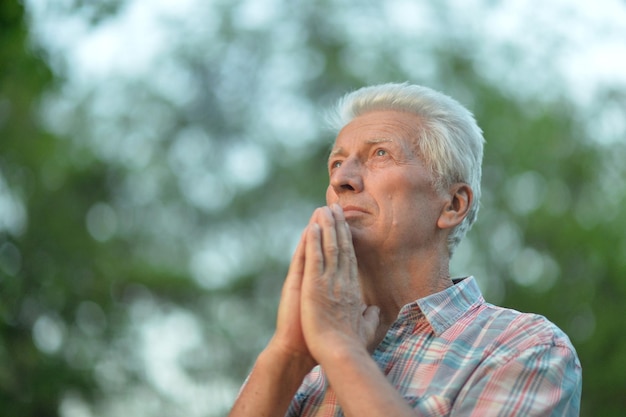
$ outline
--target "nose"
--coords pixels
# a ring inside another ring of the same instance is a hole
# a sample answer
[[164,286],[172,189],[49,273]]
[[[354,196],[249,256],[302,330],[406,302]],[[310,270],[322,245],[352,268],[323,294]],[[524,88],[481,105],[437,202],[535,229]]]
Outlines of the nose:
[[362,164],[357,158],[346,158],[342,162],[340,166],[335,168],[331,173],[330,178],[330,185],[337,194],[349,191],[356,192],[361,192],[363,188]]

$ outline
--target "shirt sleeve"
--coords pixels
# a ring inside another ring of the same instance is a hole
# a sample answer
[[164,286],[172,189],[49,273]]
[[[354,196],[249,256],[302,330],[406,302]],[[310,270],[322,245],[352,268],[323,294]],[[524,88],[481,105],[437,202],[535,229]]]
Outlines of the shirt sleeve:
[[582,384],[582,371],[579,360],[570,346],[541,344],[527,349],[502,363],[491,363],[466,384],[466,388],[453,404],[451,416],[462,417],[512,417],[516,416],[537,417],[541,416],[578,417],[579,413]]

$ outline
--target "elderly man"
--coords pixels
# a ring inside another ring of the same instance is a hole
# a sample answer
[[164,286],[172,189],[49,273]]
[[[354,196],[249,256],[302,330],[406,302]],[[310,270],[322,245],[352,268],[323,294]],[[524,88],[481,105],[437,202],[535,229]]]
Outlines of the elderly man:
[[364,88],[349,94],[338,103],[336,121],[339,132],[328,161],[330,181],[326,194],[327,206],[315,210],[294,254],[283,288],[275,334],[257,360],[230,414],[234,416],[523,416],[578,416],[581,390],[581,367],[575,351],[566,335],[546,318],[486,304],[473,277],[451,279],[448,265],[454,249],[476,218],[479,202],[483,136],[471,113],[450,97],[421,86],[402,84],[386,84]]

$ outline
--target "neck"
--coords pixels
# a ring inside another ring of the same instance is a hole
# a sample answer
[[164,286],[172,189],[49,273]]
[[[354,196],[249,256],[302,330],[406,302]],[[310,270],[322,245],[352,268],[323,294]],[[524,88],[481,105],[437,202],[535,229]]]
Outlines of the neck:
[[449,273],[449,257],[446,249],[445,251],[435,251],[431,253],[423,253],[415,252],[410,255],[396,254],[381,256],[358,256],[359,274],[364,300],[367,305],[377,305],[381,310],[381,319],[383,323],[389,325],[395,321],[400,310],[403,306],[418,299],[441,291],[451,286],[452,282]]

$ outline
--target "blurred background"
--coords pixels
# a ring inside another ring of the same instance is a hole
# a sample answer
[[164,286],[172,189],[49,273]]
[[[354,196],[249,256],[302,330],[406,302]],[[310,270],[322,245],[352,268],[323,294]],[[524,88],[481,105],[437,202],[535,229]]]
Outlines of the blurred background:
[[622,417],[626,408],[626,137],[626,3],[622,0],[532,2],[521,0],[360,0],[1,0],[0,5],[0,416],[5,417],[225,416],[254,359],[272,334],[279,292],[294,245],[313,208],[323,204],[327,178],[324,160],[334,135],[324,127],[324,111],[343,93],[367,84],[405,80],[434,87],[458,99],[474,112],[487,137],[480,219],[454,256],[453,273],[457,276],[474,274],[489,302],[545,315],[569,333],[583,364],[582,416]]

